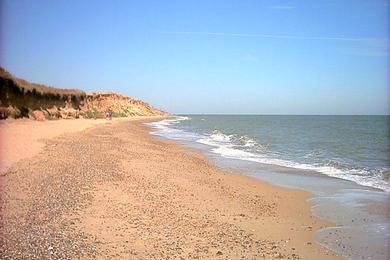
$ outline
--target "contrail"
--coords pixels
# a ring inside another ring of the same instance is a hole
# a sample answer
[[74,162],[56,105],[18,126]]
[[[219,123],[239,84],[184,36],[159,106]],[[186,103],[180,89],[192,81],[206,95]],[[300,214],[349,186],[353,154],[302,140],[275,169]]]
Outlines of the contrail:
[[322,40],[349,41],[360,42],[363,41],[372,40],[374,39],[362,38],[337,37],[328,37],[306,36],[283,35],[267,34],[257,34],[235,33],[212,32],[196,31],[157,31],[157,33],[163,34],[167,34],[190,35],[213,36],[217,36],[240,37],[256,37],[263,38],[286,39],[309,40]]

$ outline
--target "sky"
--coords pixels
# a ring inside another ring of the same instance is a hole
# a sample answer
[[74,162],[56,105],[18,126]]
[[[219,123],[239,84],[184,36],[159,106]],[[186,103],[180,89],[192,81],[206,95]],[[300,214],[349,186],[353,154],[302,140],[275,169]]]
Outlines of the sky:
[[75,88],[87,91],[113,91],[141,99],[156,107],[175,114],[384,114],[389,114],[389,48],[389,0],[301,0],[297,1],[227,0],[200,0],[154,1],[150,0],[102,1],[0,0],[1,23],[0,36],[0,65],[16,76],[32,82],[45,84],[61,88]]

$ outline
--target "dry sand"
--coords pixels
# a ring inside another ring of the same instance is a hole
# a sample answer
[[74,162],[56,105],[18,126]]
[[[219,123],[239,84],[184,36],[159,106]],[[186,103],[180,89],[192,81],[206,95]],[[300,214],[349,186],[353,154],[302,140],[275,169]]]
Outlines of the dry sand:
[[281,188],[243,176],[226,173],[208,163],[202,155],[173,142],[155,139],[148,134],[149,129],[142,125],[142,121],[119,120],[98,122],[93,120],[63,120],[49,122],[17,121],[1,123],[3,171],[1,177],[1,235],[0,252],[1,258],[60,258],[71,259],[78,258],[163,259],[167,258],[232,259],[282,258],[291,259],[338,259],[336,255],[316,244],[313,237],[313,231],[327,224],[311,216],[307,200],[309,193]]
[[[105,119],[87,120],[68,120],[48,121],[42,122],[26,119],[19,119],[17,120],[9,119],[0,121],[0,174],[4,172],[8,167],[22,159],[28,158],[40,152],[45,144],[44,139],[47,139],[62,135],[62,134],[75,132],[87,129],[94,126],[102,124],[107,124],[111,122]],[[119,121],[140,120],[142,117],[136,118],[118,118],[114,121]]]

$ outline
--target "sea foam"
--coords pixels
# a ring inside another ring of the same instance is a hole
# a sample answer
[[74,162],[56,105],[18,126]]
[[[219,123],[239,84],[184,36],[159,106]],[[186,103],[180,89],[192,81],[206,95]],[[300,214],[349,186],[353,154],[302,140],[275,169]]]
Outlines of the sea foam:
[[[327,162],[322,165],[295,162],[290,160],[283,159],[277,154],[271,151],[259,141],[246,135],[241,135],[233,133],[229,134],[223,132],[222,130],[216,129],[211,133],[205,133],[199,134],[174,127],[182,121],[191,120],[191,117],[175,117],[151,123],[146,123],[153,128],[152,134],[170,139],[188,141],[200,143],[210,147],[210,151],[225,158],[255,162],[264,164],[282,166],[297,169],[315,171],[330,176],[352,181],[365,186],[374,187],[385,191],[390,192],[390,186],[388,182],[380,178],[373,178],[372,173],[368,174],[368,170],[362,169],[344,168],[336,163]],[[318,150],[312,153],[304,156],[311,157],[318,155]],[[378,175],[383,174],[379,172]]]

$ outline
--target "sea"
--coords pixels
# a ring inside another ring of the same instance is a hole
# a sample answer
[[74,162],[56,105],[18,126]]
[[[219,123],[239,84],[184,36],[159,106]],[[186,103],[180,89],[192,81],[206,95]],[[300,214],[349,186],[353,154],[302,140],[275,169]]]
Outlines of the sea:
[[284,187],[306,190],[313,194],[309,201],[312,206],[312,213],[316,216],[331,222],[335,225],[316,231],[317,242],[323,246],[333,250],[348,259],[389,259],[390,223],[390,167],[389,124],[390,116],[383,116],[279,115],[179,115],[159,121],[147,123],[152,129],[152,134],[161,138],[176,140],[205,154],[211,162],[228,171],[243,174]]

